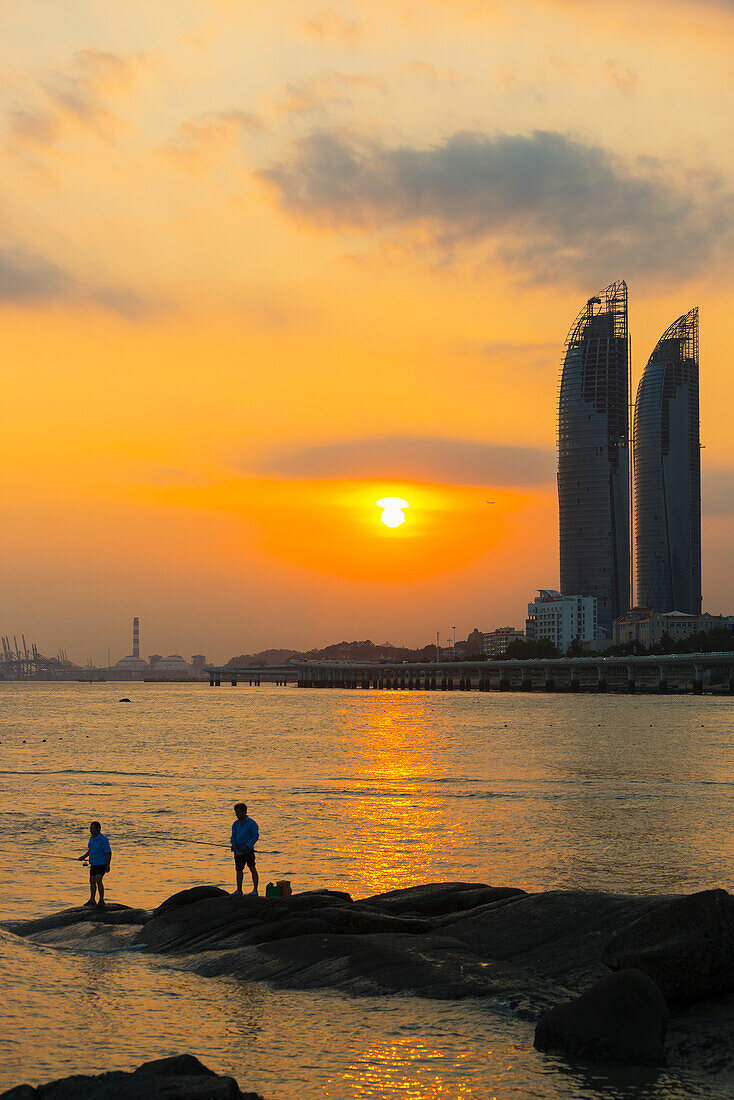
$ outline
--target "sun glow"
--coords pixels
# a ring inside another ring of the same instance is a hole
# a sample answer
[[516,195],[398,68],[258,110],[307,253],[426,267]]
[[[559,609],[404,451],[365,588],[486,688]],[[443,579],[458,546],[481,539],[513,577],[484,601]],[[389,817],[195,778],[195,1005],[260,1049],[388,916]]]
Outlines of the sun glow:
[[383,497],[376,501],[376,505],[383,510],[381,517],[381,522],[385,525],[391,528],[396,528],[403,524],[406,518],[403,509],[410,507],[409,502],[399,497]]

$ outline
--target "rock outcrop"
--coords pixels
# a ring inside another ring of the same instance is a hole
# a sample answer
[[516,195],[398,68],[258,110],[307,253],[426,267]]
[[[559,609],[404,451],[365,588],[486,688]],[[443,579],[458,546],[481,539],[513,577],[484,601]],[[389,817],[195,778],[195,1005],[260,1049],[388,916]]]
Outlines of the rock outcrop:
[[687,897],[632,897],[590,892],[558,891],[536,894],[478,883],[433,883],[355,901],[341,890],[317,890],[282,898],[234,896],[210,885],[176,893],[151,912],[112,904],[105,910],[79,907],[37,919],[6,924],[5,929],[39,943],[88,951],[135,950],[169,956],[177,967],[204,975],[227,976],[300,990],[330,989],[355,995],[404,994],[445,999],[484,997],[489,1010],[509,1011],[533,1023],[554,1008],[566,1006],[613,971],[637,969],[651,977],[675,1011],[666,1038],[673,1065],[704,1065],[707,1072],[734,1071],[734,1058],[730,1038],[734,1022],[734,899],[724,891],[709,891]]
[[668,1007],[661,991],[647,975],[637,970],[629,969],[607,976],[571,1002],[557,1006],[542,1016],[536,1026],[534,1044],[537,1049],[591,1061],[660,1065],[666,1063],[664,1044],[668,1021]]
[[648,974],[661,989],[670,1004],[686,1004],[734,992],[734,898],[724,890],[716,889],[670,900],[639,917],[618,932],[605,947],[602,956],[604,963],[614,971],[634,967]]
[[0,1094],[0,1100],[116,1100],[263,1100],[258,1094],[253,1092],[242,1092],[234,1078],[216,1074],[189,1053],[145,1063],[132,1072],[114,1071],[96,1075],[75,1075],[35,1087],[23,1084]]

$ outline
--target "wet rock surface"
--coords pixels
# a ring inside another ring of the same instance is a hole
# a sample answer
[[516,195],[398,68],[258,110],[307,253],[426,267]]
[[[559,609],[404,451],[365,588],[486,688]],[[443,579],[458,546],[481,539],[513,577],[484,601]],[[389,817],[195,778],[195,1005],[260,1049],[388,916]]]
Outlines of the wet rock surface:
[[734,1051],[729,1040],[734,1026],[734,940],[730,936],[734,899],[724,891],[710,891],[686,897],[629,896],[577,891],[552,891],[536,894],[479,883],[433,883],[355,901],[343,891],[317,890],[281,898],[230,895],[212,885],[179,892],[150,912],[111,904],[105,911],[79,907],[40,918],[6,925],[6,930],[52,947],[102,951],[128,949],[164,956],[178,967],[207,976],[225,976],[299,990],[334,990],[353,995],[409,994],[436,999],[485,998],[489,1014],[508,1011],[534,1023],[553,1008],[567,1005],[616,970],[639,969],[659,986],[673,1010],[666,1043],[671,1064],[706,1067],[706,1072],[734,1071]]
[[234,1078],[216,1074],[189,1053],[145,1063],[132,1072],[114,1071],[97,1075],[74,1075],[35,1087],[28,1085],[21,1085],[0,1094],[0,1100],[116,1100],[262,1100],[258,1093],[242,1092]]
[[698,893],[666,902],[640,917],[619,931],[605,947],[602,960],[613,970],[634,967],[645,972],[657,983],[670,1003],[683,1005],[734,992],[734,899],[725,890],[717,889]]
[[663,1065],[666,1061],[664,1045],[669,1015],[667,1004],[660,990],[648,976],[640,971],[629,969],[605,977],[572,1001],[555,1007],[541,1017],[536,1027],[534,1045],[539,1050],[556,1052],[590,1061],[629,1063],[647,1065]]

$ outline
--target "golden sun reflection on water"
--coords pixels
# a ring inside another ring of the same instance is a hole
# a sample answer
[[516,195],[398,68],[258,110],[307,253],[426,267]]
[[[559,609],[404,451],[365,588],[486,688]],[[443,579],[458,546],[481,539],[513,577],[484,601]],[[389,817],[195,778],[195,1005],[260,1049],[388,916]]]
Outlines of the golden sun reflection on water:
[[[484,1100],[498,1100],[499,1094],[487,1090],[486,1081],[476,1086],[471,1081],[473,1066],[471,1060],[476,1054],[464,1056],[442,1050],[417,1036],[411,1035],[399,1040],[390,1040],[367,1047],[359,1058],[350,1064],[333,1084],[341,1082],[351,1095],[386,1096],[398,1096],[410,1100],[441,1100],[450,1096],[454,1100],[466,1097],[480,1097]],[[497,1070],[496,1083],[499,1087],[508,1078],[512,1079],[512,1065],[507,1065],[507,1072]],[[467,1063],[467,1072],[464,1080],[460,1077],[462,1061]],[[445,1072],[448,1059],[453,1072],[448,1080]]]
[[[352,730],[353,771],[351,778],[357,795],[344,810],[347,814],[339,849],[349,873],[365,881],[371,894],[434,880],[439,864],[451,856],[440,837],[445,834],[446,805],[443,798],[426,791],[426,781],[434,780],[439,784],[446,776],[445,765],[435,749],[435,732],[424,718],[423,708],[416,707],[414,696],[406,706],[400,693],[381,693],[369,699],[373,704],[367,720]],[[452,845],[460,849],[467,840],[467,822],[458,817],[451,827]]]

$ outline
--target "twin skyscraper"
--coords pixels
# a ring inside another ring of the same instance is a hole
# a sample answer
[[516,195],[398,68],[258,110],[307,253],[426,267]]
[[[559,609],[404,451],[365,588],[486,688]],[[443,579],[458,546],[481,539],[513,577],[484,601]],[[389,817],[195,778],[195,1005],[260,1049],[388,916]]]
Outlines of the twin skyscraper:
[[[621,280],[589,300],[573,324],[566,341],[559,396],[558,435],[558,474],[561,593],[596,597],[599,634],[611,637],[613,621],[631,607],[631,529],[634,525],[636,604],[658,612],[679,611],[696,615],[701,613],[701,529],[698,309],[693,309],[666,328],[649,359],[636,395],[630,464],[630,351],[627,285]],[[634,472],[634,516],[631,509],[630,466]]]

